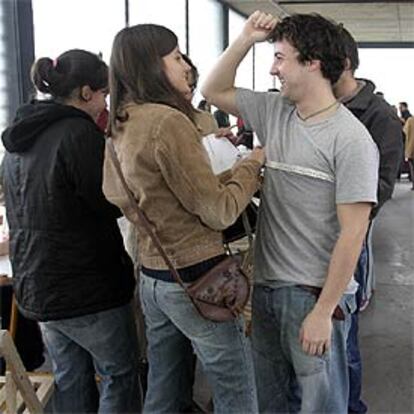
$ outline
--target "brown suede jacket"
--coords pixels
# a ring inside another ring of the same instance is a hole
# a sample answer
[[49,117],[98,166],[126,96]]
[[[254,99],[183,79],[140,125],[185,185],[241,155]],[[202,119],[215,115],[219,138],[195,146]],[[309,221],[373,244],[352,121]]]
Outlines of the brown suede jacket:
[[[177,268],[186,267],[224,253],[221,231],[233,223],[245,208],[258,187],[258,177],[261,166],[256,160],[243,160],[233,169],[232,174],[226,174],[220,179],[213,174],[207,153],[201,143],[200,136],[207,132],[203,126],[197,127],[182,113],[168,106],[159,104],[128,104],[125,108],[129,117],[115,137],[114,144],[127,182],[158,236],[164,248]],[[108,155],[105,155],[103,189],[108,200],[119,207],[130,221],[137,221]],[[168,269],[143,227],[138,236],[140,263],[149,269]]]
[[197,125],[197,127],[200,133],[200,137],[202,137],[212,133],[215,134],[219,131],[219,128],[216,121],[212,113],[206,111],[196,110],[195,116],[195,120]]
[[411,117],[406,120],[404,127],[405,139],[405,158],[410,159],[414,159],[414,117]]

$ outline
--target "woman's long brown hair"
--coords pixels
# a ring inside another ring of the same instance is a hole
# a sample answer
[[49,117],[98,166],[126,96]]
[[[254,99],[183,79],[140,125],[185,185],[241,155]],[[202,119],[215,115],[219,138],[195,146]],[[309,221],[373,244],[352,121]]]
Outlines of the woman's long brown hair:
[[162,26],[151,24],[142,24],[122,29],[116,36],[113,43],[109,71],[110,109],[108,135],[112,136],[128,118],[128,114],[123,111],[123,105],[129,102],[133,102],[137,104],[152,103],[159,103],[173,107],[182,112],[194,122],[194,108],[184,97],[182,93],[173,87],[164,72],[162,58],[173,51],[178,44],[178,39],[172,31]]

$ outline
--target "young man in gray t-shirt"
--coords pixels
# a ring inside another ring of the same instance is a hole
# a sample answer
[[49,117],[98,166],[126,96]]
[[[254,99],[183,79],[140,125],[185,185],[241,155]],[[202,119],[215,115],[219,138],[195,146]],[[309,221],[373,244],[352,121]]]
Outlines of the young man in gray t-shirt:
[[[348,382],[346,364],[346,336],[356,288],[352,276],[367,227],[371,208],[376,202],[378,155],[376,147],[367,131],[351,113],[334,98],[332,87],[344,69],[345,51],[336,25],[317,15],[292,15],[277,24],[273,16],[256,11],[248,19],[242,32],[222,56],[204,85],[203,93],[209,102],[228,112],[240,117],[255,130],[262,145],[266,146],[267,167],[262,195],[255,253],[255,288],[253,298],[253,344],[260,412],[287,412],[291,411],[347,413]],[[271,71],[281,81],[281,94],[258,93],[234,87],[236,69],[253,44],[269,38],[274,42],[275,56]]]

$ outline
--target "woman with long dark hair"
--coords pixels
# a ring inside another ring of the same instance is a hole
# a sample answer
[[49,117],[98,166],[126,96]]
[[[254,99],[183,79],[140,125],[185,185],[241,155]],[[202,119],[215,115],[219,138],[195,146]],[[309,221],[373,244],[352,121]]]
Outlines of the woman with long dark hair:
[[[237,164],[229,175],[221,180],[213,174],[206,152],[202,145],[193,106],[186,98],[190,92],[187,77],[190,67],[183,61],[175,34],[165,27],[148,24],[123,29],[114,39],[110,67],[110,133],[128,184],[185,283],[193,282],[225,258],[221,231],[233,223],[245,208],[258,186],[258,176],[264,161],[263,149],[255,149],[249,157]],[[205,319],[198,314],[187,295],[174,279],[144,228],[137,232],[141,267],[140,279],[141,297],[147,330],[149,369],[148,388],[144,406],[144,412],[176,412],[180,410],[180,394],[186,381],[184,367],[187,348],[184,344],[189,338],[212,386],[215,411],[219,413],[240,412],[257,412],[256,393],[250,348],[244,333],[242,317],[229,322],[217,323]],[[106,156],[104,170],[104,192],[109,200],[120,207],[131,222],[136,220],[110,159]]]
[[[71,50],[61,54],[57,59],[41,58],[32,67],[32,81],[37,90],[48,95],[49,99],[42,101],[34,101],[19,109],[14,123],[3,133],[2,138],[6,151],[4,162],[4,178],[7,215],[10,228],[10,255],[15,293],[19,309],[26,318],[38,319],[52,363],[55,382],[53,397],[53,408],[56,413],[112,412],[139,412],[141,408],[139,379],[137,373],[137,344],[133,310],[130,303],[133,295],[134,283],[132,264],[124,248],[116,220],[121,211],[106,200],[102,191],[102,172],[104,152],[104,136],[94,121],[106,106],[105,99],[108,89],[108,70],[106,64],[94,54],[81,50]],[[96,373],[100,378],[99,394],[96,383]]]

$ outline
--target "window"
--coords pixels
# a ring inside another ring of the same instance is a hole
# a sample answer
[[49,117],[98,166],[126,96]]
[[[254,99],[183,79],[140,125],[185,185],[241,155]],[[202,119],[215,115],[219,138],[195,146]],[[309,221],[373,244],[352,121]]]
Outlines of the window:
[[255,90],[260,91],[267,91],[268,89],[278,87],[277,85],[278,81],[277,78],[270,75],[270,71],[273,60],[274,53],[272,44],[268,42],[264,42],[262,43],[257,43],[255,46]]
[[177,36],[179,40],[179,44],[181,51],[185,53],[187,45],[186,44],[185,5],[185,0],[129,0],[129,15],[130,25],[133,25],[145,23],[150,23],[162,25],[173,31]]
[[103,58],[108,64],[113,39],[117,32],[125,26],[125,7],[123,1],[82,0],[61,1],[51,0],[33,0],[33,8],[35,53],[36,58],[43,57],[49,57],[53,59],[65,51],[75,48],[84,49],[94,53],[102,53]]
[[[222,18],[222,7],[216,0],[198,0],[189,2],[189,54],[192,61],[198,69],[200,75],[199,86],[200,86],[216,62],[223,49]],[[202,98],[198,88],[196,91],[194,99],[194,105],[197,105]]]
[[[246,56],[240,65],[237,72],[236,79],[235,83],[237,87],[243,87],[253,89],[253,49],[251,49]],[[245,22],[245,18],[237,13],[229,9],[229,43],[233,42],[243,29]]]
[[404,101],[408,103],[411,113],[413,113],[414,105],[414,93],[411,85],[411,81],[414,71],[414,49],[377,49],[359,48],[359,53],[360,65],[356,72],[356,77],[369,79],[374,82],[378,91],[382,91],[387,102],[398,107],[399,102]]

